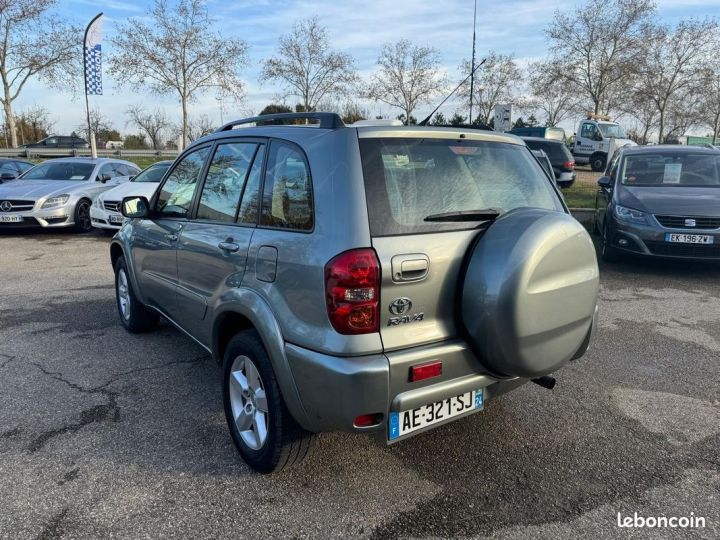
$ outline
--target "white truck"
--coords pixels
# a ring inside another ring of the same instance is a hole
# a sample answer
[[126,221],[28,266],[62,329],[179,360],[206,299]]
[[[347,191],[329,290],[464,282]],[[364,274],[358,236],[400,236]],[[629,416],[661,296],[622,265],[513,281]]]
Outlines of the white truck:
[[603,171],[607,163],[608,157],[612,155],[617,148],[630,144],[635,145],[627,136],[624,128],[617,123],[610,121],[609,116],[603,116],[588,112],[586,119],[580,121],[576,133],[576,138],[571,150],[577,164],[590,164],[593,171]]

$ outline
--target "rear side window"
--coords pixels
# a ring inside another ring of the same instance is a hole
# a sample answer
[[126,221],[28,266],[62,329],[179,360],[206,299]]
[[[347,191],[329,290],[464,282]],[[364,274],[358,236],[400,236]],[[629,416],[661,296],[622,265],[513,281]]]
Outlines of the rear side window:
[[360,138],[360,148],[372,236],[384,236],[474,228],[478,223],[455,223],[426,222],[423,218],[434,214],[495,208],[505,212],[522,207],[535,207],[561,211],[563,207],[540,165],[525,146],[498,142],[411,138]]
[[258,212],[259,189],[263,167],[265,154],[265,144],[260,144],[256,152],[243,192],[238,215],[238,223],[257,224]]
[[297,148],[286,143],[274,141],[270,147],[263,191],[261,218],[261,224],[265,226],[299,230],[310,230],[313,226],[313,211],[311,181],[308,167],[303,154]]
[[234,222],[239,202],[257,145],[253,143],[228,143],[218,145],[209,167],[197,211],[197,219],[219,221]]

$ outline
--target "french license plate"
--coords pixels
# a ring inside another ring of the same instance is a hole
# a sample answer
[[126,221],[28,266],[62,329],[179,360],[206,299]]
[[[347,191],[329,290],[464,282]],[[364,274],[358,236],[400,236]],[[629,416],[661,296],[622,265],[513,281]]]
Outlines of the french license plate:
[[20,215],[0,215],[0,223],[13,223],[22,222],[24,218]]
[[456,396],[422,406],[415,409],[397,412],[391,412],[389,416],[388,437],[391,441],[428,426],[474,411],[482,410],[484,406],[484,389],[482,388]]
[[666,233],[665,238],[666,242],[680,243],[703,244],[714,244],[714,237],[711,235],[705,235],[681,233]]
[[122,224],[124,221],[124,216],[109,215],[109,222],[112,223]]

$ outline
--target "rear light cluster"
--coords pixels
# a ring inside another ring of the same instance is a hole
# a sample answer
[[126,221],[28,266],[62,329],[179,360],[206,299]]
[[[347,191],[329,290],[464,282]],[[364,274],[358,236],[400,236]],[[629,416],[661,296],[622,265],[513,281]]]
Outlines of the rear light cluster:
[[575,162],[573,161],[567,161],[563,163],[563,168],[568,169],[573,169],[575,165]]
[[380,267],[375,251],[369,248],[364,248],[344,252],[330,260],[325,267],[325,280],[326,302],[329,319],[334,329],[341,334],[365,334],[379,331],[379,306]]

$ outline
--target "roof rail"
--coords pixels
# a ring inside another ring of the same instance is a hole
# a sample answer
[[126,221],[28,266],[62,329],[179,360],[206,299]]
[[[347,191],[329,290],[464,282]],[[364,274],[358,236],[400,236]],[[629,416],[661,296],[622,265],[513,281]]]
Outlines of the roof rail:
[[232,121],[218,128],[215,132],[220,132],[232,130],[236,126],[246,124],[254,123],[259,125],[264,124],[274,124],[278,121],[283,120],[289,120],[306,119],[319,120],[319,129],[334,129],[346,127],[339,115],[335,113],[319,112],[299,112],[297,113],[281,113],[262,115]]

